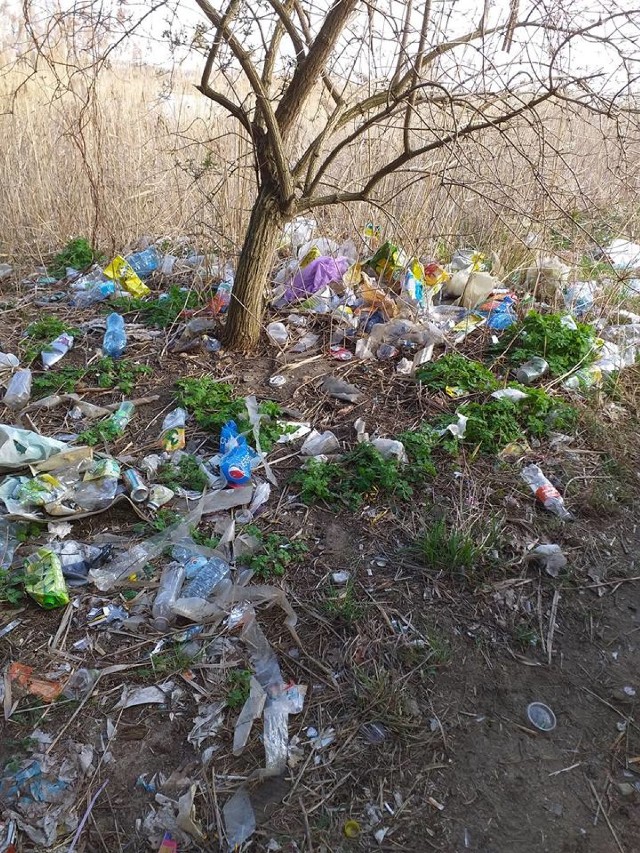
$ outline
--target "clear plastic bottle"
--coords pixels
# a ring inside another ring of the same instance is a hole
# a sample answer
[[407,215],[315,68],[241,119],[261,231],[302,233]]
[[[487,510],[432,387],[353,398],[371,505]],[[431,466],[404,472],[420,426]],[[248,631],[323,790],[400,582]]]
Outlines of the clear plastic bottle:
[[86,290],[82,290],[75,293],[69,303],[71,307],[82,309],[93,305],[99,302],[104,301],[115,294],[116,286],[114,282],[109,280],[98,283]]
[[41,356],[44,369],[46,370],[62,359],[65,354],[72,348],[74,340],[73,336],[69,335],[68,333],[64,332],[53,341],[41,352]]
[[30,369],[22,369],[17,371],[11,378],[7,386],[7,389],[2,402],[11,409],[21,409],[28,403],[31,395],[32,377],[32,373]]
[[101,478],[91,480],[80,483],[74,491],[73,495],[73,499],[78,506],[83,510],[88,512],[106,507],[114,498],[117,492],[118,484],[118,478],[105,476]]
[[106,329],[103,341],[103,351],[105,355],[115,359],[122,358],[126,347],[127,341],[124,319],[118,314],[114,312],[107,317]]
[[166,567],[162,574],[159,587],[152,608],[153,623],[155,628],[162,632],[166,632],[175,617],[172,607],[177,598],[185,578],[185,565],[175,561]]
[[196,572],[192,580],[186,585],[181,594],[181,598],[198,598],[207,599],[218,584],[230,574],[230,565],[219,557],[212,557]]
[[574,519],[572,514],[566,509],[563,498],[555,487],[543,473],[541,469],[538,465],[532,464],[527,466],[522,470],[521,475],[522,479],[529,485],[536,498],[541,502],[546,509],[566,521]]
[[211,304],[211,313],[215,316],[226,311],[230,303],[234,282],[233,271],[229,268],[225,268],[225,279],[219,283],[214,297]]
[[144,250],[130,255],[126,259],[137,275],[143,279],[158,269],[161,263],[161,257],[155,246],[151,246]]

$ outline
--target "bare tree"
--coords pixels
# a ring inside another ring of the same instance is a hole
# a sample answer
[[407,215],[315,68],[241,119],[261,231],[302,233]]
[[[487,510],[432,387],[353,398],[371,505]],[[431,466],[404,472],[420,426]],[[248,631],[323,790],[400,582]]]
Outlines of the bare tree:
[[[201,94],[226,110],[252,144],[257,191],[240,255],[225,334],[229,346],[248,351],[259,339],[266,290],[274,255],[285,222],[327,206],[361,202],[384,204],[384,193],[395,192],[427,175],[445,177],[476,140],[490,149],[492,138],[509,138],[517,149],[519,135],[508,136],[514,127],[536,128],[542,145],[547,145],[544,128],[549,103],[564,109],[603,115],[627,127],[635,121],[639,61],[636,44],[640,29],[640,11],[625,0],[605,0],[597,5],[585,0],[504,0],[477,8],[474,4],[449,0],[244,0],[195,0],[205,23],[197,25],[197,45],[203,54],[203,70],[197,87]],[[105,19],[114,33],[113,19],[105,16],[103,2],[85,0],[58,11],[59,18],[73,17],[84,39],[88,28]],[[94,66],[104,63],[109,52],[142,24],[126,12],[117,36],[93,57]],[[364,149],[376,151],[375,165],[364,171],[352,167]],[[38,33],[30,29],[41,54],[53,28]],[[30,22],[34,0],[24,0],[25,19]],[[170,7],[161,1],[144,12],[144,19],[154,9]],[[170,9],[182,22],[180,1]]]

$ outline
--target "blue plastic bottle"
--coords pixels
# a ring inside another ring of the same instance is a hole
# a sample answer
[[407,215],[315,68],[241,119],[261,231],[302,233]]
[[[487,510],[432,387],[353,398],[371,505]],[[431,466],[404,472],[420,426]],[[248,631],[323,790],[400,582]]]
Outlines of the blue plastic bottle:
[[124,353],[127,343],[127,339],[124,320],[120,315],[114,312],[107,317],[107,322],[106,329],[103,341],[103,351],[105,355],[115,359],[121,358]]

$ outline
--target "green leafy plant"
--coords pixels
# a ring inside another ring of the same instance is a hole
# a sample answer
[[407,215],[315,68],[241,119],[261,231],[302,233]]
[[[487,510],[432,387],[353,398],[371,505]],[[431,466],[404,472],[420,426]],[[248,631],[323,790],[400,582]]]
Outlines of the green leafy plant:
[[404,445],[410,463],[406,471],[407,476],[414,482],[418,484],[428,477],[436,476],[436,468],[432,460],[432,451],[441,442],[441,437],[433,426],[423,422],[417,430],[402,433],[397,437]]
[[197,424],[204,430],[214,432],[220,429],[223,424],[230,420],[238,421],[246,410],[244,401],[235,398],[232,386],[227,383],[219,382],[209,376],[204,376],[200,378],[183,378],[176,383],[177,391],[176,399],[179,405],[187,409],[193,416]]
[[190,527],[190,533],[191,537],[196,544],[207,548],[214,549],[220,544],[220,537],[210,536],[206,531],[201,531],[194,527]]
[[561,314],[541,314],[531,310],[520,324],[515,324],[505,331],[496,347],[496,351],[505,353],[508,361],[514,365],[520,365],[535,356],[540,356],[548,362],[551,375],[562,376],[580,366],[586,366],[595,360],[597,353],[595,346],[595,330],[587,324],[576,322],[577,329],[567,328]]
[[32,397],[36,399],[58,393],[70,393],[75,391],[77,387],[84,379],[86,372],[83,368],[67,367],[62,366],[54,371],[48,371],[33,377],[32,384]]
[[300,540],[288,540],[276,533],[270,533],[263,537],[261,536],[260,552],[250,557],[248,564],[257,576],[265,580],[273,576],[282,576],[288,566],[298,563],[302,557],[308,550],[307,545]]
[[67,333],[76,338],[82,335],[81,330],[71,326],[58,318],[49,316],[33,322],[24,330],[22,347],[23,361],[29,364],[35,360],[42,350],[46,350],[53,340],[63,333]]
[[45,528],[44,525],[37,522],[21,522],[17,525],[16,536],[19,542],[24,543],[37,538],[41,535]]
[[120,297],[110,301],[110,310],[115,310],[124,313],[139,313],[146,324],[157,328],[165,328],[172,325],[184,310],[193,309],[199,305],[199,299],[197,294],[194,290],[184,291],[177,285],[172,285],[162,297],[151,299],[143,299],[131,297]]
[[[218,382],[210,376],[204,376],[200,378],[187,378],[179,380],[176,384],[177,390],[176,400],[179,405],[187,409],[201,428],[209,432],[217,432],[228,420],[235,420],[240,433],[250,434],[251,427],[244,399],[235,397],[233,387],[227,383]],[[263,417],[260,422],[260,444],[263,451],[268,452],[281,434],[292,431],[294,427],[282,428],[276,420],[282,415],[281,407],[274,401],[267,400],[259,403],[258,410]]]
[[416,379],[427,388],[434,391],[441,391],[448,387],[457,387],[469,393],[494,391],[498,386],[498,382],[492,372],[479,362],[471,360],[456,353],[450,353],[443,356],[436,361],[425,365],[416,371]]
[[20,604],[24,596],[24,590],[23,588],[25,576],[21,571],[16,571],[0,569],[0,603],[6,603],[12,606],[16,606]]
[[229,672],[227,679],[227,684],[228,690],[226,698],[226,706],[233,710],[239,710],[244,704],[249,696],[250,688],[251,671],[246,669],[236,669]]
[[102,357],[88,372],[96,376],[97,383],[100,388],[116,388],[126,395],[131,394],[138,379],[143,376],[149,375],[153,372],[152,368],[146,365],[137,364],[127,359],[115,360],[109,357]]
[[360,507],[365,499],[372,499],[379,496],[407,499],[414,493],[409,480],[410,470],[396,459],[386,459],[370,444],[362,443],[344,455],[339,462],[325,463],[312,459],[301,470],[294,473],[291,481],[300,485],[300,497],[304,503],[313,504],[323,501],[330,504],[341,503],[354,509]]
[[189,489],[194,491],[201,492],[206,488],[208,481],[197,458],[191,454],[183,454],[177,464],[169,463],[160,467],[157,478],[159,482],[175,491],[179,488]]
[[123,430],[114,422],[110,418],[106,418],[95,425],[90,427],[78,434],[77,439],[78,444],[92,446],[102,442],[106,444],[114,441],[123,434]]
[[175,511],[168,508],[160,508],[157,512],[155,518],[149,522],[141,522],[133,525],[133,530],[137,533],[146,534],[150,532],[162,532],[172,525],[177,523],[181,520],[181,516]]
[[84,238],[74,238],[68,242],[64,248],[57,254],[47,268],[48,274],[59,279],[65,276],[68,267],[81,271],[89,266],[96,261],[101,259],[101,255],[94,250],[89,241]]

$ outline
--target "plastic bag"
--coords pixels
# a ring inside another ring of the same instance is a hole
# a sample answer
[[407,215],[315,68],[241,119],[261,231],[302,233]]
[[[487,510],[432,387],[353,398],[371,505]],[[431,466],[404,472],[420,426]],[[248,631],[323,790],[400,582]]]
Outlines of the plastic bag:
[[160,443],[164,451],[171,452],[183,449],[185,445],[185,435],[186,411],[181,408],[176,408],[167,414],[163,421],[160,439]]
[[32,555],[26,559],[24,564],[25,580],[24,584],[26,592],[44,609],[51,609],[69,604],[69,596],[64,578],[60,558],[49,548],[40,548]]
[[59,453],[66,449],[67,445],[63,442],[40,435],[34,432],[6,425],[0,425],[0,470],[14,470],[48,459],[55,454]]
[[116,281],[129,293],[136,298],[142,298],[149,295],[150,291],[149,287],[143,283],[130,264],[121,256],[116,256],[108,266],[104,269],[104,273],[107,277]]

